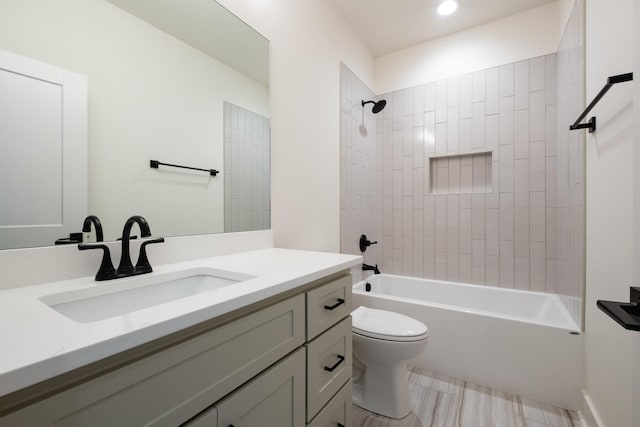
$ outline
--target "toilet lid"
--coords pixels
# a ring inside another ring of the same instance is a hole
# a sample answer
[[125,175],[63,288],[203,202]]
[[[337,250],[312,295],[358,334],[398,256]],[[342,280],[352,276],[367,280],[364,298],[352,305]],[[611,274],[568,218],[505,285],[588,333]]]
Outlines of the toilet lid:
[[361,306],[351,313],[352,317],[352,326],[353,332],[364,336],[391,341],[418,341],[428,338],[428,327],[423,323],[410,317],[398,313]]

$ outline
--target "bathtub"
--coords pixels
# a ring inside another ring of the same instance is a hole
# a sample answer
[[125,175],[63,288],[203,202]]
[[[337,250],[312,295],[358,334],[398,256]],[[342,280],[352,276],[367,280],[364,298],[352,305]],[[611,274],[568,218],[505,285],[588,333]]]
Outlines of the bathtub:
[[[353,308],[363,305],[368,307],[398,312],[422,321],[429,329],[429,343],[423,356],[409,363],[417,367],[572,410],[580,408],[583,365],[583,334],[557,295],[499,288],[381,274],[373,276],[353,286]],[[370,293],[365,290],[366,282],[371,284]]]

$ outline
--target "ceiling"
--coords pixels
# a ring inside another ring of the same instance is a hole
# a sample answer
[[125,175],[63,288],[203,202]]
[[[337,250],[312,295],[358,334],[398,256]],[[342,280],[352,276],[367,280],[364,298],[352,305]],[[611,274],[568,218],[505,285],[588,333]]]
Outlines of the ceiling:
[[440,0],[327,0],[332,4],[354,29],[375,56],[380,56],[390,52],[505,17],[529,9],[557,1],[555,0],[460,0],[461,6],[457,12],[447,17],[438,16],[435,10]]

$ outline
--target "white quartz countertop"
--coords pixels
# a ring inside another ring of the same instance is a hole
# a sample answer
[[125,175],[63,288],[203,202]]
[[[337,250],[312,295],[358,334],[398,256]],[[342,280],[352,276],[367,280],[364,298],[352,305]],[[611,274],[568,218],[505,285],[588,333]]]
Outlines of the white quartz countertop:
[[[97,282],[91,277],[11,289],[0,292],[0,396],[2,396],[137,346],[295,288],[328,275],[356,266],[362,262],[361,256],[271,248],[172,264],[154,266],[154,273],[128,278]],[[148,280],[175,272],[195,268],[208,268],[256,276],[251,279],[218,289],[205,292],[98,321],[82,323],[70,319],[50,307],[41,300],[55,294],[115,285],[119,282],[141,278]]]

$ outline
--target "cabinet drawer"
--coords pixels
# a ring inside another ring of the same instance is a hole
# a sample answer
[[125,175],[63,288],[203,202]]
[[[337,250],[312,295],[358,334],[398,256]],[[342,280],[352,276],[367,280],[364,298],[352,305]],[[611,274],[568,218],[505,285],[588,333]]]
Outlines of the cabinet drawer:
[[243,386],[221,401],[215,404],[218,412],[218,426],[250,427],[261,426],[296,427],[304,425],[304,403],[303,399],[305,387],[305,348],[300,349]]
[[153,355],[53,396],[0,419],[0,425],[59,426],[174,426],[184,422],[250,379],[304,343],[304,295],[299,295],[256,312]]
[[351,275],[345,275],[306,293],[307,315],[307,341],[311,340],[324,331],[351,313],[352,301],[352,282]]
[[350,379],[342,388],[329,402],[307,426],[310,427],[340,427],[338,426],[348,427],[352,425],[352,383]]
[[348,316],[336,325],[307,344],[307,422],[310,422],[315,415],[352,376],[352,343],[351,316]]

